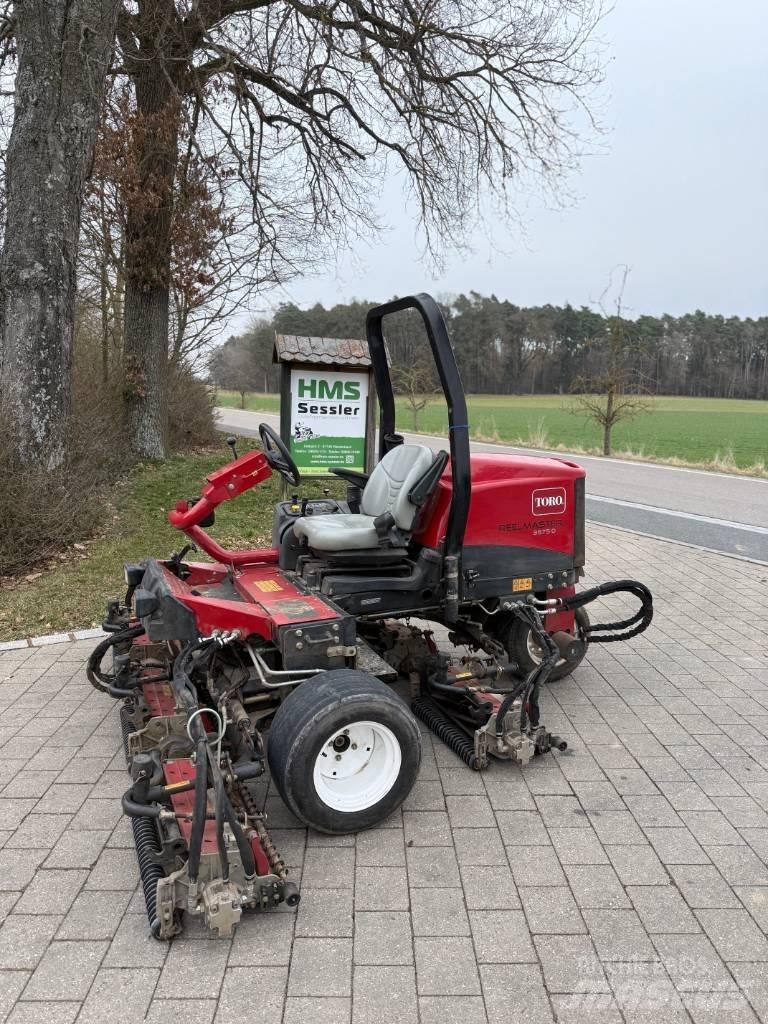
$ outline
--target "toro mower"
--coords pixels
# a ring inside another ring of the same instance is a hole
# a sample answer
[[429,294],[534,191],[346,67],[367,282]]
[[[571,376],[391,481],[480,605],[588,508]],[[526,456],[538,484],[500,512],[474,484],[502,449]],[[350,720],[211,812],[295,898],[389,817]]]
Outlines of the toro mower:
[[[162,940],[179,933],[183,912],[200,916],[221,935],[229,935],[244,912],[298,902],[299,894],[269,836],[258,780],[267,770],[289,810],[309,827],[339,835],[375,826],[399,807],[416,780],[422,751],[417,717],[474,770],[485,770],[494,759],[524,766],[535,755],[567,747],[539,721],[540,687],[575,670],[591,643],[625,640],[645,630],[652,618],[652,594],[640,583],[620,580],[577,593],[585,559],[585,470],[567,460],[503,454],[471,454],[465,397],[442,315],[429,295],[418,295],[373,308],[367,316],[367,334],[380,412],[377,464],[370,475],[333,469],[347,485],[346,500],[294,496],[276,505],[270,549],[225,550],[209,535],[217,506],[266,481],[275,470],[295,489],[301,481],[290,449],[267,423],[260,426],[261,449],[236,458],[209,476],[198,497],[177,503],[168,518],[190,541],[165,561],[152,558],[125,567],[126,599],[110,603],[104,627],[108,634],[89,658],[88,675],[95,687],[118,700],[131,781],[122,805],[131,820],[151,932]],[[420,312],[449,411],[448,452],[405,442],[395,429],[395,404],[383,334],[384,316],[410,307]],[[638,599],[635,614],[611,623],[591,625],[584,606],[617,591]],[[411,708],[388,685],[404,675],[410,680]],[[213,560],[195,563],[187,557],[198,547]],[[444,654],[446,632],[455,654]],[[432,626],[443,632],[438,646]]]

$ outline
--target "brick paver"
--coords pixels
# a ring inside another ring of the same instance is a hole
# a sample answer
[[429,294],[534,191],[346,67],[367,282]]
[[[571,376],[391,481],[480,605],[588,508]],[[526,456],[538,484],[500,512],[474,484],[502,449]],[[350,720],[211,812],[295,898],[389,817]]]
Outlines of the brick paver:
[[271,792],[266,803],[277,844],[303,885],[301,907],[244,919],[234,940],[210,940],[194,922],[170,947],[148,938],[129,830],[120,818],[119,795],[127,785],[115,705],[88,685],[82,666],[93,640],[0,652],[0,1024],[91,1021],[222,1024],[232,1021],[337,1024],[473,1024],[605,1021],[768,1022],[768,571],[765,567],[602,527],[589,526],[590,575],[595,579],[637,577],[654,590],[657,616],[650,631],[630,644],[593,647],[578,673],[546,689],[543,720],[570,742],[567,753],[539,758],[523,771],[499,762],[480,777],[427,733],[421,777],[401,812],[372,832],[342,839],[306,833]]

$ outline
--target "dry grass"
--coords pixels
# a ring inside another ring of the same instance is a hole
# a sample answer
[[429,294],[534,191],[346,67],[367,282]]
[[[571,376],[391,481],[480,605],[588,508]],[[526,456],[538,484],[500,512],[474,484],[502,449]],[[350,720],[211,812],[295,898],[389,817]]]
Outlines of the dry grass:
[[[676,457],[662,457],[646,454],[642,448],[615,450],[610,458],[701,470],[706,470],[742,476],[751,476],[768,480],[768,469],[764,461],[760,460],[748,466],[739,466],[735,461],[732,449],[726,449],[722,454],[718,451],[711,460],[694,461]],[[597,447],[584,447],[573,445],[538,443],[540,436],[534,431],[530,431],[526,438],[518,438],[512,443],[517,447],[568,454],[602,457],[602,450]],[[478,430],[472,433],[472,440],[489,443],[500,443],[499,432],[495,431],[490,435]]]
[[516,438],[515,443],[523,447],[527,447],[539,449],[545,449],[549,447],[549,435],[545,419],[541,417],[534,426],[529,421],[527,435],[523,438],[520,437]]

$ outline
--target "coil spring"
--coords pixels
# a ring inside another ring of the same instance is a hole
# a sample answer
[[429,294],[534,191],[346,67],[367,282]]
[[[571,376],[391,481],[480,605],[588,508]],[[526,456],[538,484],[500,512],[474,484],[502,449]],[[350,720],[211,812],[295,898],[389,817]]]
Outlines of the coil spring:
[[151,932],[155,939],[159,937],[161,924],[157,916],[157,882],[164,877],[164,873],[156,858],[158,852],[156,828],[154,820],[146,817],[131,818],[136,852],[148,919]]
[[130,764],[128,745],[128,738],[135,730],[133,723],[128,719],[129,711],[126,705],[122,704],[120,708],[119,716],[122,735],[123,746],[126,762]]
[[480,770],[482,766],[474,750],[474,746],[467,736],[457,729],[443,713],[434,701],[428,698],[420,697],[412,702],[411,707],[415,715],[471,768],[475,770]]
[[264,825],[257,805],[246,785],[241,782],[236,782],[236,789],[237,795],[257,834],[263,850],[269,861],[272,870],[280,879],[285,879],[287,875],[285,864],[279,855],[269,833]]

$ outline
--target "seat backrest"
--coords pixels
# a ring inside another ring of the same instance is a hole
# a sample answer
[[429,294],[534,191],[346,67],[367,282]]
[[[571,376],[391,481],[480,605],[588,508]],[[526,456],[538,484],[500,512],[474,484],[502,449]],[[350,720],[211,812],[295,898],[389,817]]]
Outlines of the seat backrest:
[[387,512],[391,513],[399,530],[410,532],[418,509],[409,499],[409,493],[417,481],[431,465],[433,458],[431,450],[424,445],[402,444],[390,450],[375,467],[364,488],[361,504],[361,512],[366,515],[377,517]]

